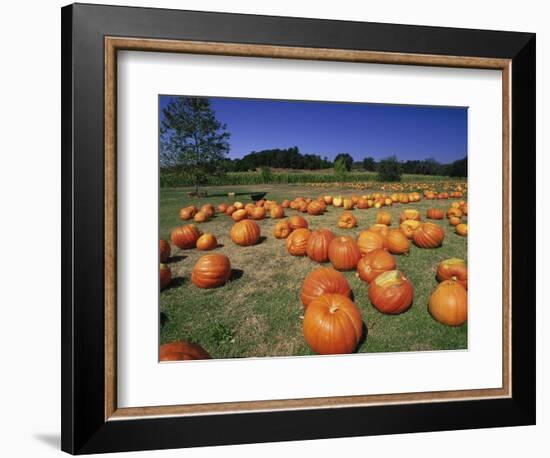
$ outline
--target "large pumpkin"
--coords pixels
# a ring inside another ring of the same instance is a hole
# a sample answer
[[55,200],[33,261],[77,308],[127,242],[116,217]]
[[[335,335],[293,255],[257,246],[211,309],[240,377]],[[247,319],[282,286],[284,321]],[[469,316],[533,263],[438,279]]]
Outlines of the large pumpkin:
[[194,221],[198,223],[202,223],[207,221],[209,217],[206,212],[200,211],[194,215]]
[[379,224],[383,224],[387,226],[390,226],[392,221],[392,216],[389,212],[383,211],[379,211],[377,214],[376,219],[376,223]]
[[298,215],[294,215],[289,218],[289,224],[290,226],[293,230],[301,228],[308,228],[308,222],[303,217]]
[[374,224],[369,227],[369,231],[376,232],[383,236],[385,238],[389,232],[389,230],[390,230],[388,226],[383,224]]
[[413,236],[413,240],[416,245],[421,248],[436,248],[442,245],[443,240],[445,235],[443,229],[436,224],[427,222],[422,224],[414,231]]
[[455,228],[455,231],[458,235],[463,236],[467,236],[468,232],[468,225],[464,223],[460,223],[462,224],[458,224]]
[[444,218],[444,214],[443,210],[436,208],[431,208],[427,210],[427,218],[439,220]]
[[322,267],[315,270],[308,274],[304,281],[300,296],[302,302],[305,308],[310,304],[312,300],[324,294],[329,293],[341,294],[346,296],[351,297],[351,290],[348,282],[343,274],[331,268]]
[[169,258],[171,254],[171,249],[170,245],[166,240],[162,239],[160,239],[160,261],[161,263],[165,263]]
[[194,248],[199,237],[200,233],[196,227],[196,226],[191,224],[183,226],[177,228],[172,231],[170,236],[172,244],[176,245],[179,249],[185,249]]
[[276,239],[284,239],[288,237],[292,231],[292,227],[291,229],[289,222],[286,220],[282,220],[284,221],[278,221],[275,226],[273,233]]
[[305,256],[307,248],[308,240],[311,234],[311,230],[304,228],[300,228],[293,231],[286,239],[286,245],[288,252],[294,256]]
[[432,317],[437,321],[443,324],[451,326],[461,326],[467,319],[467,311],[468,307],[467,298],[467,294],[465,288],[457,282],[450,280],[445,280],[438,285],[432,294],[429,301],[428,309]]
[[236,222],[238,222],[248,218],[249,214],[248,216],[247,210],[243,209],[239,209],[235,211],[231,214],[232,219]]
[[197,241],[196,244],[197,249],[205,251],[207,250],[211,250],[217,247],[217,241],[216,237],[212,234],[208,233],[204,233],[206,234],[201,235]]
[[160,265],[160,289],[162,290],[164,289],[170,284],[171,280],[171,271],[169,267],[162,263]]
[[192,271],[192,275],[191,277],[192,283],[201,288],[213,288],[225,284],[230,277],[231,273],[231,266],[229,258],[222,254],[208,254],[199,258]]
[[387,314],[398,314],[404,312],[409,309],[412,303],[414,293],[411,282],[398,270],[392,270],[380,274],[372,281],[369,287],[369,298],[372,304],[381,312]]
[[211,357],[207,351],[199,345],[183,341],[178,342],[173,342],[161,345],[160,348],[160,361],[175,361],[192,360],[211,359]]
[[357,267],[357,273],[359,277],[362,280],[369,283],[382,273],[388,271],[396,269],[396,263],[394,257],[384,249],[376,249],[364,255],[359,261]]
[[380,233],[369,230],[367,231],[363,231],[358,235],[357,243],[360,253],[364,255],[374,250],[380,249],[384,248],[385,244],[385,238]]
[[341,236],[333,239],[330,243],[328,253],[329,259],[335,269],[340,270],[354,270],[356,267],[358,262],[361,257],[361,253],[356,242],[352,237],[346,236]]
[[363,324],[360,312],[352,301],[346,296],[338,294],[325,294],[312,301],[306,310],[304,317],[303,330],[305,341],[313,351],[319,354],[338,354],[353,353],[361,339],[363,331]]
[[421,223],[419,221],[413,220],[404,220],[400,225],[400,229],[408,239],[412,239],[414,231],[419,227]]
[[393,254],[405,254],[409,252],[409,241],[405,234],[401,230],[397,229],[392,229],[388,234],[385,239],[385,247]]
[[279,205],[273,205],[272,207],[271,205],[270,214],[271,218],[277,219],[282,218],[286,215],[285,214],[283,207]]
[[460,284],[467,289],[468,285],[468,271],[467,266],[464,260],[456,258],[452,258],[443,261],[437,266],[436,276],[439,281],[451,280],[456,281]]
[[324,212],[325,208],[325,205],[318,201],[313,201],[307,205],[307,212],[308,214],[316,216],[316,215],[320,215]]
[[347,211],[343,212],[339,218],[338,223],[338,227],[345,229],[353,228],[357,225],[357,221],[356,219],[351,212]]
[[414,209],[406,209],[401,213],[400,217],[400,221],[401,223],[407,220],[421,221],[421,216],[419,211]]
[[201,208],[200,212],[201,211],[206,214],[208,218],[211,218],[215,213],[215,209],[213,205],[211,204],[204,204]]
[[257,243],[260,237],[260,228],[256,222],[248,219],[235,223],[230,232],[230,236],[233,242],[241,246],[249,246],[253,245]]
[[265,218],[266,214],[266,210],[265,208],[260,206],[261,207],[256,206],[251,212],[251,215],[252,219],[257,220],[262,220]]
[[306,251],[308,257],[314,261],[321,263],[328,261],[328,247],[330,243],[336,236],[328,229],[323,228],[312,232],[308,239]]

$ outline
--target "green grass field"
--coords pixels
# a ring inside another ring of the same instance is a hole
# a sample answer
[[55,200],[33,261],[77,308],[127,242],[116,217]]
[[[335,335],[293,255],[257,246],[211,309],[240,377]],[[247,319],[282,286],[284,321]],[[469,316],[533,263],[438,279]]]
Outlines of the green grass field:
[[[180,250],[172,245],[172,257],[168,264],[172,271],[172,285],[160,293],[161,325],[161,344],[176,340],[185,340],[200,344],[215,358],[308,355],[313,354],[305,343],[302,333],[303,310],[299,295],[302,283],[307,274],[321,265],[305,257],[294,257],[287,252],[284,241],[275,239],[272,233],[276,220],[268,218],[258,222],[263,236],[259,244],[249,247],[239,247],[228,236],[234,220],[225,215],[217,215],[207,222],[197,225],[202,232],[214,233],[220,245],[212,252],[221,252],[229,257],[234,271],[231,281],[222,287],[214,289],[199,289],[190,282],[192,268],[197,260],[206,253],[196,250]],[[359,347],[357,352],[386,352],[467,349],[467,324],[457,328],[447,327],[433,320],[427,310],[429,296],[437,284],[434,271],[440,261],[452,257],[457,257],[467,260],[467,239],[454,234],[454,229],[446,219],[436,222],[445,230],[446,236],[442,247],[435,249],[420,249],[412,245],[409,256],[395,256],[398,268],[406,274],[413,284],[415,296],[413,306],[406,312],[397,316],[382,315],[368,301],[368,285],[355,276],[355,272],[344,272],[354,293],[354,301],[361,313],[368,332],[367,337]],[[304,186],[282,185],[262,185],[241,187],[216,187],[206,188],[209,198],[188,198],[186,188],[164,188],[160,190],[160,236],[168,241],[171,229],[186,223],[178,218],[179,208],[189,205],[230,203],[236,200],[246,203],[250,201],[250,192],[268,192],[266,198],[279,201],[299,196],[316,197],[322,194],[322,190]],[[323,216],[311,216],[301,213],[308,221],[311,229],[328,228],[338,235],[357,235],[375,222],[377,210],[373,208],[365,210],[354,209],[354,214],[358,221],[358,228],[346,230],[337,228],[337,220],[343,209],[330,206]],[[408,207],[420,210],[424,221],[426,208],[437,207],[446,210],[454,200],[439,200],[429,200],[383,208],[393,215],[393,227],[398,227],[400,213]],[[329,192],[334,195],[350,195],[356,191],[343,189]],[[286,217],[299,213],[294,210],[286,209]],[[236,198],[227,198],[228,191],[237,193]]]

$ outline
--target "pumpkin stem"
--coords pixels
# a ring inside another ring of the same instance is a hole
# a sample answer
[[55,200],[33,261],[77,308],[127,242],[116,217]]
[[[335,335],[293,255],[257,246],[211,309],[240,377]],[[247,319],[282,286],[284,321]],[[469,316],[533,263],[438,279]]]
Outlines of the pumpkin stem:
[[331,313],[334,313],[338,311],[339,307],[336,305],[331,305],[329,309],[330,314]]

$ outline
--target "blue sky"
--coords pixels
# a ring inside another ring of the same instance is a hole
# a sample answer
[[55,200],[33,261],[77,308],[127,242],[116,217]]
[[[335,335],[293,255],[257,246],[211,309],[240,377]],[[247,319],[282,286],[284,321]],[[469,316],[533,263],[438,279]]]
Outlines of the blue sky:
[[[378,159],[394,154],[401,160],[433,158],[442,163],[448,163],[467,156],[467,108],[403,105],[266,100],[233,98],[209,98],[218,119],[227,124],[227,130],[231,133],[229,158],[239,158],[253,151],[298,146],[301,153],[310,153],[333,159],[339,153],[350,153],[357,162],[368,156]],[[161,117],[163,108],[170,101],[171,96],[160,96]]]

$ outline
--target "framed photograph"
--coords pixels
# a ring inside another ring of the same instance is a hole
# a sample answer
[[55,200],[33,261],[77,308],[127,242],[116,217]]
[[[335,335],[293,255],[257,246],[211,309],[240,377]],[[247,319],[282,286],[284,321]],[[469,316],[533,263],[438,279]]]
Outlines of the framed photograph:
[[535,34],[77,4],[62,8],[62,266],[62,449],[77,454],[535,424],[535,226],[525,222],[535,219],[535,167]]

